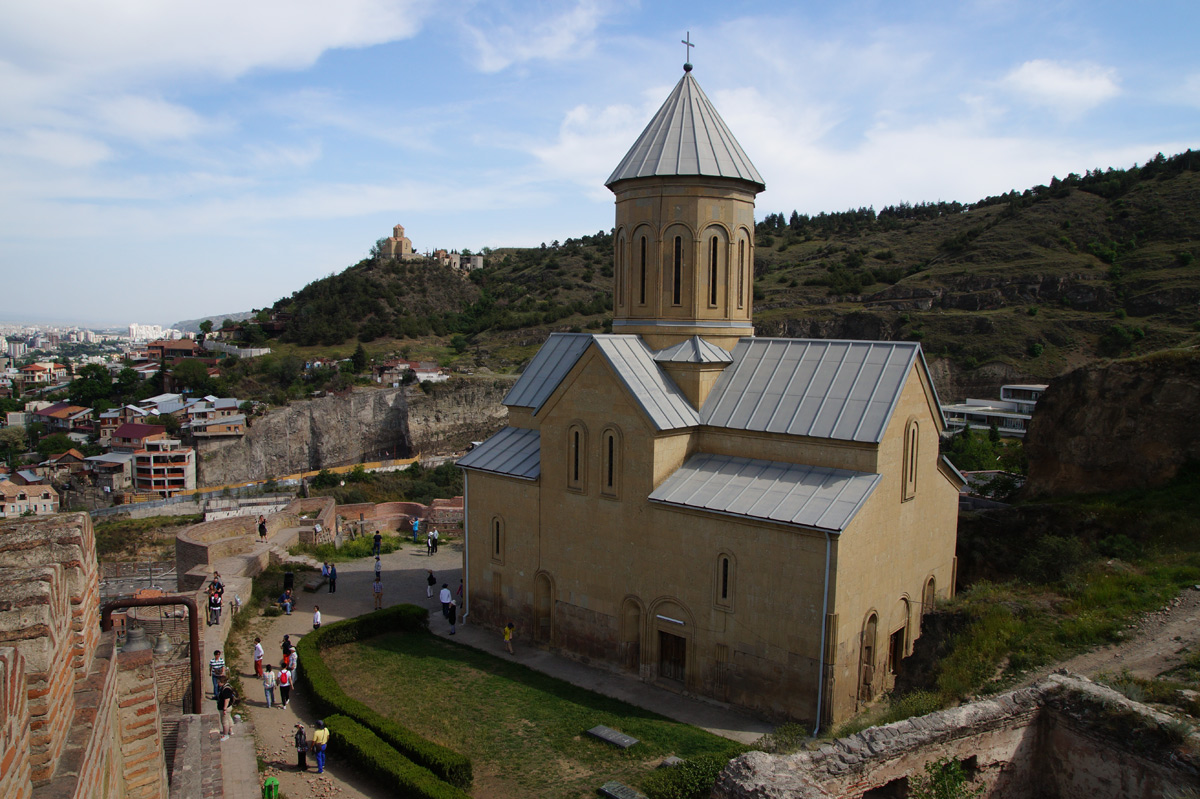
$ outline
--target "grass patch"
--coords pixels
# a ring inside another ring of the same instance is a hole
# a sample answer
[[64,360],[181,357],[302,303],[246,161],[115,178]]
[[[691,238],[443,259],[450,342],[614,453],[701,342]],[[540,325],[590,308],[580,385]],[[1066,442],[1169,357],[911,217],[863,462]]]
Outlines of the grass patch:
[[136,557],[144,548],[156,546],[166,546],[168,542],[160,539],[160,533],[195,524],[203,521],[203,513],[174,516],[156,516],[136,519],[125,517],[100,520],[93,524],[98,557],[102,560],[113,560]]
[[[291,555],[308,555],[323,562],[343,562],[366,557],[372,557],[374,553],[373,534],[345,541],[339,550],[332,543],[317,545],[299,544],[288,549]],[[403,542],[402,536],[386,534],[382,537],[380,552],[387,554],[400,549]]]
[[[344,691],[373,696],[373,708],[425,737],[458,751],[471,752],[478,792],[493,797],[524,796],[573,797],[591,793],[610,778],[637,785],[665,755],[674,754],[688,759],[703,755],[731,757],[745,748],[709,733],[574,686],[509,661],[426,634],[391,634],[323,651],[324,659],[335,674],[355,676],[342,682]],[[642,741],[628,750],[619,750],[584,735],[586,730],[598,724],[608,725]]]

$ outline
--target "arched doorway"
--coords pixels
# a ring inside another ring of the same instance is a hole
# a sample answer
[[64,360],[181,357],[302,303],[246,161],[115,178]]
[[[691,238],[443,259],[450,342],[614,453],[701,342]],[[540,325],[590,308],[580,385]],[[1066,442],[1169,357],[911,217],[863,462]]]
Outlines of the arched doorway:
[[553,625],[554,590],[552,578],[546,572],[540,572],[535,576],[534,597],[534,640],[540,643],[552,643],[553,635]]
[[622,604],[620,623],[620,648],[619,657],[624,668],[635,672],[639,671],[641,662],[641,648],[643,620],[643,609],[640,601],[634,597],[627,597]]
[[869,701],[873,698],[876,655],[876,644],[878,621],[877,613],[871,612],[866,619],[861,636],[858,697],[860,701]]

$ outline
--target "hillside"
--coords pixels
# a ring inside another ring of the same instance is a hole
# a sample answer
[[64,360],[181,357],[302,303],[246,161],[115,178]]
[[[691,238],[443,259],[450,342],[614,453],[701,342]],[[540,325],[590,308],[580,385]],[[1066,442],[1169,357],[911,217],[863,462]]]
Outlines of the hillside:
[[[1049,378],[1095,360],[1188,345],[1197,341],[1200,280],[1200,154],[1190,151],[1126,170],[1097,170],[967,205],[943,203],[856,210],[810,217],[769,212],[757,226],[755,270],[755,322],[758,335],[921,340],[946,399],[984,391],[1006,381]],[[467,277],[432,263],[368,260],[312,284],[274,305],[284,341],[306,347],[368,342],[371,355],[405,351],[469,368],[513,369],[526,361],[550,331],[606,329],[611,316],[612,236],[604,232],[539,247],[485,251],[487,267]]]

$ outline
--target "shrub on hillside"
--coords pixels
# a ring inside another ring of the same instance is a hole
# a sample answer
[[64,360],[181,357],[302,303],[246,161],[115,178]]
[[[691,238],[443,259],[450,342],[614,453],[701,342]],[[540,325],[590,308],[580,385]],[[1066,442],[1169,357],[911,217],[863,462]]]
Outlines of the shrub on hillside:
[[647,776],[642,785],[642,789],[650,799],[706,799],[710,796],[716,780],[731,758],[730,754],[721,754],[714,753],[701,755],[687,760],[677,766],[659,769]]

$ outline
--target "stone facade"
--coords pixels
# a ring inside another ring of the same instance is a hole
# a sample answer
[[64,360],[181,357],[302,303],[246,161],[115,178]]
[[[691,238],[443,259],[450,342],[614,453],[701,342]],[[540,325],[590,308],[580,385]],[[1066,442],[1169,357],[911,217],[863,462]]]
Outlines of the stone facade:
[[[938,442],[944,423],[925,362],[914,344],[883,386],[884,361],[894,365],[898,345],[855,344],[872,350],[860,360],[839,361],[828,342],[785,340],[759,345],[752,340],[753,197],[764,187],[731,135],[723,136],[713,160],[720,174],[672,173],[675,153],[693,153],[714,141],[671,141],[657,156],[652,150],[699,114],[695,137],[725,128],[690,76],[685,77],[609,182],[616,198],[614,335],[552,338],[507,397],[509,427],[465,457],[467,536],[465,561],[469,621],[499,626],[512,619],[534,641],[580,659],[635,674],[664,688],[755,709],[771,717],[823,722],[841,720],[893,684],[899,663],[920,633],[922,610],[953,591],[958,491],[962,477],[938,457]],[[762,496],[752,507],[668,501],[652,495],[694,463],[751,461],[767,475],[808,475],[794,483],[713,471],[692,495]],[[776,518],[770,511],[789,503],[839,501],[853,483],[872,486],[849,514],[833,526]],[[723,399],[772,424],[714,422],[708,397],[739,374],[755,376]],[[820,414],[861,420],[852,433],[817,432]],[[813,422],[802,429],[791,425],[809,402]],[[829,380],[819,397],[803,387]],[[870,414],[872,435],[858,435]],[[798,487],[822,483],[811,495]],[[776,374],[791,375],[768,389]]]
[[91,519],[85,514],[71,514],[43,519],[0,522],[0,683],[3,687],[0,723],[0,795],[7,797],[166,797],[167,783],[153,666],[149,652],[114,654],[114,635],[99,633],[99,580]]

